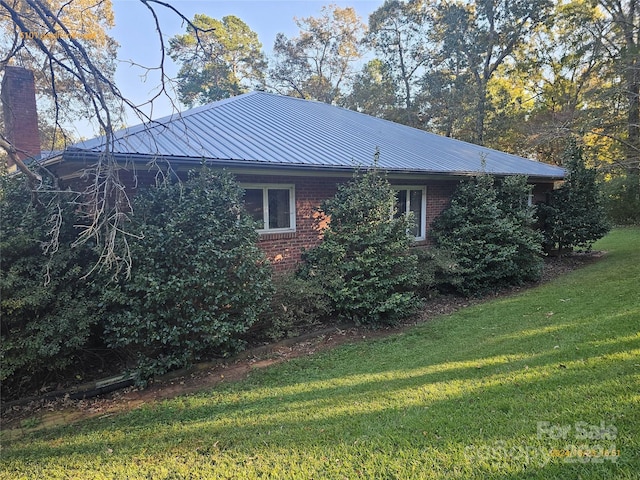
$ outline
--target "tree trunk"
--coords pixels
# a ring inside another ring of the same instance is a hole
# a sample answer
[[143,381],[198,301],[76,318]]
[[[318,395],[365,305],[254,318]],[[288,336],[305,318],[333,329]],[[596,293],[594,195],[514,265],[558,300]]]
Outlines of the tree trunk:
[[628,60],[627,66],[628,70],[627,75],[628,81],[627,81],[629,109],[628,114],[628,132],[626,160],[628,172],[637,175],[640,171],[640,62],[638,62],[638,53]]
[[483,80],[478,80],[478,88],[476,114],[475,122],[474,143],[480,145],[484,145],[484,128],[486,112],[487,90],[487,83]]

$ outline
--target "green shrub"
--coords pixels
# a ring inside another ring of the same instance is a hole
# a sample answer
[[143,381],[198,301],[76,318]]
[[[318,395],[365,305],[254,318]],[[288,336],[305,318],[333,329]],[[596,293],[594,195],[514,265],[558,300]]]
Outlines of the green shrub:
[[633,172],[627,172],[622,174],[618,174],[603,184],[606,201],[605,203],[608,217],[610,221],[617,225],[640,225],[640,174]]
[[322,203],[320,210],[331,219],[324,233],[324,238],[319,246],[305,253],[302,274],[318,280],[326,291],[332,302],[332,308],[340,317],[363,324],[386,324],[393,323],[411,314],[416,308],[418,301],[413,291],[417,283],[416,254],[411,252],[412,239],[409,234],[412,220],[404,216],[392,218],[396,203],[396,196],[390,184],[375,168],[364,173],[357,172],[351,182],[340,186],[335,197]]
[[274,292],[270,302],[270,307],[261,316],[259,321],[252,329],[251,336],[270,341],[275,341],[285,338],[303,334],[311,327],[317,326],[327,319],[331,312],[331,304],[326,292],[319,283],[313,279],[304,279],[292,274],[289,274],[274,278]]
[[451,286],[464,295],[473,295],[537,279],[541,275],[542,264],[540,243],[541,238],[532,227],[532,216],[526,203],[530,189],[523,178],[504,179],[502,188],[494,186],[494,179],[486,174],[460,183],[452,198],[451,203],[433,223],[431,234],[435,241],[436,247],[446,253],[456,264],[460,274],[454,277]]
[[594,242],[604,236],[610,229],[607,219],[601,194],[596,179],[597,173],[595,169],[586,168],[583,158],[582,150],[573,139],[564,153],[563,164],[568,171],[563,185],[552,192],[548,202],[538,206],[539,224],[544,236],[544,245],[546,250],[562,252],[576,248],[585,250],[589,250]]
[[[69,195],[55,193],[43,186],[37,195],[38,202],[33,202],[31,193],[26,189],[22,178],[0,175],[0,215],[2,223],[0,242],[0,289],[2,296],[0,303],[1,332],[0,355],[0,376],[5,392],[11,390],[12,396],[26,393],[23,389],[33,389],[36,382],[40,388],[46,375],[58,375],[78,358],[86,347],[99,317],[99,304],[91,283],[80,278],[92,267],[96,257],[87,246],[70,247],[77,236],[74,226],[74,210]],[[52,255],[55,246],[51,245],[47,254],[45,248],[52,238],[49,234],[57,224],[60,219],[57,251]]]
[[261,250],[257,246],[257,235],[254,222],[244,210],[242,190],[229,174],[213,172],[204,168],[199,173],[191,172],[187,182],[166,184],[141,191],[134,199],[134,229],[141,232],[140,237],[129,239],[134,264],[130,278],[111,283],[103,298],[109,309],[105,321],[106,340],[110,346],[121,350],[135,360],[138,374],[141,380],[202,359],[228,355],[242,347],[241,335],[257,320],[271,293],[270,269]]
[[426,299],[432,298],[440,293],[449,293],[457,291],[463,281],[465,271],[456,260],[452,257],[450,253],[435,247],[419,248],[415,250],[418,260],[418,279],[416,289],[417,294]]
[[528,184],[525,176],[518,175],[506,177],[500,182],[497,188],[497,199],[500,210],[514,223],[513,232],[510,241],[514,242],[516,247],[514,261],[517,268],[516,274],[510,279],[508,283],[517,285],[525,282],[538,280],[542,274],[543,262],[543,252],[541,247],[543,240],[543,235],[536,227],[536,208],[529,205],[529,197],[533,187]]

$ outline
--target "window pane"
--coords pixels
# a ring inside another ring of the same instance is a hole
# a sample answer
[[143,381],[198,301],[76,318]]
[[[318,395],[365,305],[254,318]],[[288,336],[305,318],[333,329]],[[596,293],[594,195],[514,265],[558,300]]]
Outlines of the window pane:
[[396,192],[396,210],[394,214],[394,218],[398,218],[401,216],[406,214],[406,206],[407,190],[400,190]]
[[260,224],[260,228],[264,228],[264,222],[263,193],[263,189],[247,189],[245,192],[245,207],[247,211],[251,216],[255,220]]
[[413,235],[420,238],[422,230],[420,224],[422,220],[422,190],[410,190],[410,210],[413,214],[414,221],[416,225],[413,230]]
[[268,189],[269,215],[269,228],[290,228],[290,198],[288,189]]

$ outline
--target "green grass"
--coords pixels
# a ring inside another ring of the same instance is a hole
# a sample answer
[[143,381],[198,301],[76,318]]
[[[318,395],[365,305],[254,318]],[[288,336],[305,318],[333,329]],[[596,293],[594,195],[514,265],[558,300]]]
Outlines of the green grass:
[[[181,478],[307,478],[562,479],[640,478],[640,229],[617,229],[595,246],[609,252],[602,260],[540,287],[516,295],[475,306],[387,338],[343,346],[332,351],[255,372],[246,380],[201,393],[149,405],[126,414],[33,432],[13,441],[3,436],[0,478],[176,479]],[[595,451],[595,458],[581,457],[577,453]],[[599,449],[614,451],[615,456],[603,457]],[[559,437],[560,428],[568,429],[565,438]]]

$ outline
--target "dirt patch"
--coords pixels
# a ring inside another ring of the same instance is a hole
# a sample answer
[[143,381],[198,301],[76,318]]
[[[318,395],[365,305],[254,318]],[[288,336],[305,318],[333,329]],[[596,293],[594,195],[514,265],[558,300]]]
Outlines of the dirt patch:
[[11,437],[36,429],[71,423],[79,420],[96,417],[105,417],[132,410],[143,405],[209,389],[224,382],[233,382],[245,378],[250,372],[284,362],[291,359],[310,355],[344,344],[382,337],[401,332],[412,326],[426,322],[438,316],[450,314],[462,308],[484,302],[497,297],[507,296],[549,281],[595,261],[603,256],[604,252],[587,253],[546,259],[542,279],[536,284],[508,289],[486,297],[469,299],[453,296],[442,296],[430,300],[421,313],[407,322],[392,328],[373,330],[364,327],[350,326],[326,328],[304,336],[249,350],[228,362],[202,363],[190,369],[172,373],[156,379],[145,389],[131,387],[89,399],[73,400],[68,396],[55,399],[40,399],[21,405],[15,405],[8,408],[2,414],[2,430],[12,430]]

